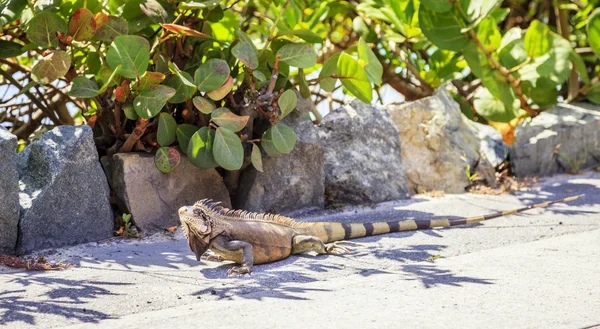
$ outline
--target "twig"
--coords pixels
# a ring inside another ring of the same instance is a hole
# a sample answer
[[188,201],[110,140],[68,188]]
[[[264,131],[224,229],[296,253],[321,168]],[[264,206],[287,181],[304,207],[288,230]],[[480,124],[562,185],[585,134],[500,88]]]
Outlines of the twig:
[[290,1],[286,0],[286,1],[283,6],[279,12],[279,14],[276,19],[269,32],[267,40],[264,46],[259,54],[259,58],[261,56],[268,47],[270,43],[277,36],[273,36],[273,33],[280,19],[284,14],[286,9],[288,6]]
[[119,153],[126,153],[131,152],[132,149],[143,135],[149,122],[147,119],[140,118],[139,117],[135,128],[129,136],[123,145],[119,150]]

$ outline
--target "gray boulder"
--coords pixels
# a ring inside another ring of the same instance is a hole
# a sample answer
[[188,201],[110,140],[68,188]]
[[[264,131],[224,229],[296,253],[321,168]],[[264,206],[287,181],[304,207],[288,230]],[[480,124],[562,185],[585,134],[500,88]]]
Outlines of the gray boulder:
[[17,155],[16,151],[18,143],[17,138],[0,125],[0,253],[13,253],[17,243],[19,212],[19,184],[17,166]]
[[109,188],[104,174],[100,165],[90,126],[60,126],[44,134],[42,138],[29,144],[18,156],[21,216],[19,228],[19,238],[16,251],[23,253],[41,249],[101,240],[112,236],[113,222],[113,215],[109,202]]
[[221,177],[215,169],[202,170],[194,166],[185,156],[181,157],[180,163],[173,172],[166,174],[159,171],[155,166],[153,156],[149,154],[131,153],[121,153],[108,157],[103,157],[102,162],[112,188],[122,208],[126,209],[131,215],[137,227],[146,232],[160,230],[180,224],[177,212],[180,207],[193,205],[198,200],[208,198],[221,202],[224,207],[231,207],[228,193]]
[[490,168],[478,168],[478,165],[485,166],[490,166],[489,161],[481,161],[480,151],[480,141],[477,130],[469,119],[462,114],[459,106],[444,89],[440,88],[434,95],[411,102],[398,104],[388,104],[387,108],[393,121],[398,128],[402,145],[402,162],[405,169],[409,187],[412,193],[419,193],[437,190],[449,193],[462,193],[470,183],[467,172],[472,175],[477,172],[490,172]]
[[312,105],[312,101],[303,99],[298,93],[298,102],[297,109],[281,121],[283,123],[293,128],[297,136],[297,143],[291,153],[277,157],[271,157],[263,153],[263,173],[259,172],[252,166],[245,169],[241,174],[234,207],[250,211],[279,213],[308,208],[322,208],[324,204],[324,179],[323,148],[317,143],[318,139],[317,129],[308,117],[308,111]]
[[339,108],[326,115],[319,127],[319,134],[320,142],[325,151],[325,191],[328,201],[353,204],[373,203],[397,199],[402,199],[408,196],[408,187],[405,176],[403,161],[401,157],[401,145],[398,131],[385,108],[377,107],[355,100],[350,104]]
[[491,166],[496,167],[506,160],[510,152],[510,148],[504,142],[502,138],[502,134],[491,126],[482,124],[475,122],[471,122],[477,130],[477,134],[480,140],[480,153],[485,156],[491,165]]
[[600,107],[584,103],[575,104],[561,104],[543,112],[538,116],[517,127],[515,134],[515,140],[511,153],[511,162],[515,175],[522,177],[528,176],[549,175],[562,172],[570,172],[574,173],[600,163],[600,111]]

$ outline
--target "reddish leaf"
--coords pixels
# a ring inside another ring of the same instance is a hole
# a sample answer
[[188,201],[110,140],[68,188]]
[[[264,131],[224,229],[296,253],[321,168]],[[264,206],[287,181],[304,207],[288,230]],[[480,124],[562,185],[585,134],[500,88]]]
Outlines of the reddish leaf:
[[137,89],[139,90],[143,90],[148,88],[152,86],[160,84],[165,78],[165,75],[159,72],[146,71],[142,76],[138,84],[137,85]]
[[222,99],[232,90],[233,84],[233,78],[229,75],[228,79],[222,86],[215,90],[206,93],[207,96],[213,100],[217,101]]
[[108,22],[109,16],[101,12],[98,12],[94,17],[94,19],[96,23],[96,30],[97,30],[101,27]]
[[115,88],[115,99],[119,102],[123,103],[125,100],[126,99],[124,90],[119,86],[120,87]]
[[169,31],[184,35],[193,37],[210,38],[210,36],[208,35],[187,27],[181,25],[173,24],[160,24],[163,28]]
[[85,8],[80,8],[73,13],[69,22],[68,27],[68,31],[69,35],[73,36],[74,40],[79,41],[87,40],[93,37],[96,31],[97,25],[94,16],[90,10]]

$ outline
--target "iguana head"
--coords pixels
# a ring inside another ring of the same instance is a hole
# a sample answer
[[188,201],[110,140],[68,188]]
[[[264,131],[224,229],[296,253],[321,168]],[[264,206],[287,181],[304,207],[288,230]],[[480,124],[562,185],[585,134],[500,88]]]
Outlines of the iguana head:
[[189,247],[196,255],[198,260],[200,260],[200,256],[208,249],[214,224],[214,220],[209,215],[206,210],[201,207],[195,205],[193,206],[185,206],[180,208],[178,212],[183,230],[188,240]]

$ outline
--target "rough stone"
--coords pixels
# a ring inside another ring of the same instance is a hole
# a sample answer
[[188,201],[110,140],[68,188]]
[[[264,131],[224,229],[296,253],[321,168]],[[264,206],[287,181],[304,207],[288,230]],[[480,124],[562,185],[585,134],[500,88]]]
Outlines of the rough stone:
[[325,151],[325,191],[328,201],[353,204],[373,203],[397,199],[402,199],[408,196],[408,188],[405,176],[398,131],[385,108],[372,106],[356,100],[350,104],[343,106],[327,114],[319,126],[319,135],[320,141]]
[[19,211],[19,184],[17,166],[17,155],[16,151],[18,143],[17,138],[6,130],[4,127],[0,126],[0,253],[13,253],[17,242],[18,231]]
[[174,171],[168,174],[161,173],[155,166],[153,156],[149,154],[129,153],[122,153],[107,157],[103,157],[102,162],[112,188],[121,204],[131,215],[137,227],[146,232],[162,230],[179,224],[177,212],[180,207],[192,205],[200,199],[208,198],[221,202],[224,207],[231,207],[228,192],[223,183],[222,178],[215,169],[202,170],[194,166],[185,156],[181,157],[180,163]]
[[16,251],[23,253],[41,249],[101,240],[112,236],[113,222],[113,215],[109,202],[109,188],[104,174],[100,165],[90,126],[59,126],[44,134],[42,138],[31,143],[18,156],[18,163],[20,191],[20,212],[19,237]]
[[[473,173],[478,171],[477,166],[480,162],[480,141],[475,127],[461,112],[459,106],[444,89],[440,88],[434,95],[411,102],[399,104],[391,104],[387,106],[392,119],[398,128],[402,145],[402,158],[410,191],[414,193],[419,193],[437,190],[449,193],[463,193],[470,182],[466,172]],[[481,166],[490,165],[488,161],[481,161]]]
[[496,167],[506,160],[510,152],[510,148],[505,144],[502,138],[502,134],[491,126],[482,124],[475,122],[471,123],[476,127],[480,141],[480,153],[485,156],[491,165],[491,166]]
[[585,103],[562,104],[543,112],[538,116],[517,127],[515,134],[515,140],[511,152],[511,162],[515,175],[522,177],[529,176],[550,175],[561,172],[575,172],[596,165],[600,163],[600,107]]

